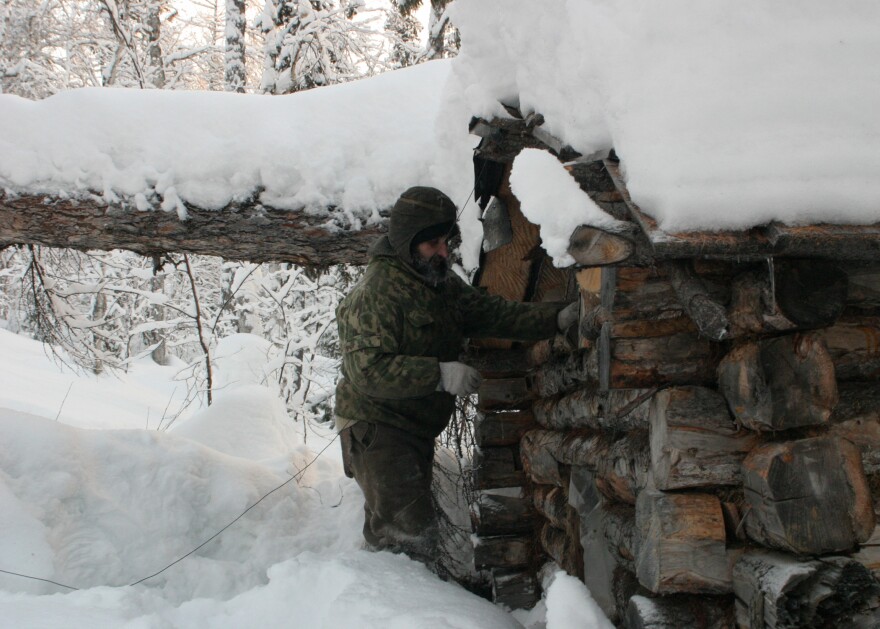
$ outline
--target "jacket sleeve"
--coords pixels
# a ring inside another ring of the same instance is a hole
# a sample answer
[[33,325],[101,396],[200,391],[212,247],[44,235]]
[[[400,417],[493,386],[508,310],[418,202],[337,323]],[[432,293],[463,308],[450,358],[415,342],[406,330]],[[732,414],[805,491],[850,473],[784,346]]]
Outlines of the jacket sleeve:
[[361,298],[340,308],[337,314],[343,358],[343,374],[358,393],[375,398],[388,399],[404,399],[424,397],[434,392],[440,380],[438,360],[432,357],[399,354],[399,349],[405,316],[401,309],[385,302]]
[[461,295],[458,301],[462,316],[465,335],[472,338],[489,337],[526,341],[537,340],[553,337],[557,331],[557,314],[565,304],[553,303],[528,303],[509,301],[497,296],[490,295],[483,290],[471,286],[460,280]]

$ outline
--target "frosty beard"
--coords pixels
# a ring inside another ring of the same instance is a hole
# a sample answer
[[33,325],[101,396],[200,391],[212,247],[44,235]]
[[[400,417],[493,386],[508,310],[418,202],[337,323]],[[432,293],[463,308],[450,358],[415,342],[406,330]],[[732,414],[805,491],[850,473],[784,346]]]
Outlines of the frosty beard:
[[412,257],[411,264],[418,274],[428,282],[431,286],[437,286],[446,280],[448,273],[449,267],[447,259],[441,256],[436,254],[426,259],[416,253]]

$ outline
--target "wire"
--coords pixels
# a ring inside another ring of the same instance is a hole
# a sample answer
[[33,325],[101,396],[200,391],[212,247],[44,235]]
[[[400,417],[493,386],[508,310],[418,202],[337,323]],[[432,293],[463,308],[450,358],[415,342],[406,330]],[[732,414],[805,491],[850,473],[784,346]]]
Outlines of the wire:
[[54,581],[47,579],[36,577],[0,569],[0,573],[16,576],[28,579],[50,583],[73,591],[77,591],[80,589],[75,587],[70,586]]
[[338,432],[331,441],[304,467],[295,474],[285,481],[265,494],[258,500],[225,526],[201,544],[192,550],[166,566],[157,572],[141,579],[130,584],[130,586],[135,586],[160,574],[193,554],[215,539],[268,497],[302,475],[326,450],[331,445],[338,439]]
[[[198,546],[156,572],[132,583],[128,587],[135,586],[161,574],[178,563],[197,552],[219,536],[269,496],[303,475],[307,469],[317,461],[320,457],[338,438],[338,432],[315,456],[310,462],[288,479],[265,494],[217,532]],[[0,569],[0,573],[48,583],[74,591],[80,591],[78,588],[51,580]]]

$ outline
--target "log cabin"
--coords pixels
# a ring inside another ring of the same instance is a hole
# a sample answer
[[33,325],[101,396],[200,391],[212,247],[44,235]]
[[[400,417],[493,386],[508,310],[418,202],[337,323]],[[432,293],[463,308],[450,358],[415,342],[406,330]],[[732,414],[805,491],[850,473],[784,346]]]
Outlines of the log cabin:
[[[495,601],[513,608],[531,607],[540,597],[539,569],[549,561],[582,580],[611,621],[626,628],[715,628],[880,627],[880,327],[880,224],[791,226],[773,223],[741,231],[667,233],[631,198],[613,150],[604,160],[581,156],[563,141],[543,131],[541,114],[524,115],[508,106],[509,118],[472,119],[469,130],[481,139],[475,151],[475,188],[486,232],[477,283],[491,293],[522,301],[580,301],[580,323],[566,334],[530,346],[497,340],[472,341],[464,359],[480,367],[485,379],[479,394],[474,463],[476,563],[488,576]],[[541,247],[539,229],[525,218],[510,184],[511,164],[526,147],[554,154],[587,197],[620,222],[615,231],[582,224],[571,235],[568,251],[577,264],[556,269]]]

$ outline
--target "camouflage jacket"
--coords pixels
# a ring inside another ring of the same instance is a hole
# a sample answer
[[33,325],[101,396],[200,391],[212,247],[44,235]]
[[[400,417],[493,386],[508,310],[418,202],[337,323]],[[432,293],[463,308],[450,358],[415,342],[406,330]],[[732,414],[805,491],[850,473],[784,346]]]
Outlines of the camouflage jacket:
[[454,395],[436,390],[440,379],[439,362],[457,361],[465,338],[496,337],[518,340],[538,340],[550,337],[556,332],[556,316],[560,305],[511,302],[471,287],[451,272],[447,281],[436,287],[429,285],[409,266],[396,256],[388,243],[380,241],[363,277],[336,310],[337,322],[343,355],[342,378],[337,386],[336,413],[340,418],[392,425],[424,437],[434,438],[446,427],[454,408]]

